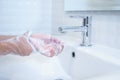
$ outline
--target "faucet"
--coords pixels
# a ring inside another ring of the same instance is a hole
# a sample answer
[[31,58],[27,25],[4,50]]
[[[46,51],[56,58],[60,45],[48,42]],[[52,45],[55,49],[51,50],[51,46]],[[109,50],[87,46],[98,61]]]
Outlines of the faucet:
[[78,17],[74,16],[69,16],[72,18],[82,18],[83,20],[82,26],[66,26],[60,27],[59,26],[58,31],[62,33],[71,32],[81,32],[82,34],[82,41],[81,39],[82,43],[81,41],[80,46],[91,46],[91,26],[92,16],[83,16],[85,17],[77,16]]

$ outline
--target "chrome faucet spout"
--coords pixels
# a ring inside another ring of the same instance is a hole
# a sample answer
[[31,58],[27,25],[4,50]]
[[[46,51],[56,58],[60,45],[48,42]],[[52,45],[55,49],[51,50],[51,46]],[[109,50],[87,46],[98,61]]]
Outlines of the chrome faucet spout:
[[63,27],[59,27],[58,30],[58,31],[62,33],[73,32],[82,32],[86,30],[84,29],[88,30],[84,27],[82,26],[61,26]]
[[[83,23],[82,26],[62,26],[62,27],[60,27],[58,29],[59,32],[61,32],[61,33],[67,33],[67,32],[81,32],[82,33],[82,42],[80,43],[80,46],[91,46],[91,21],[92,21],[92,16],[85,16],[85,17],[82,17],[83,18]],[[76,18],[76,17],[72,17],[72,18]],[[78,18],[78,17],[77,17]],[[81,17],[80,18],[81,18]]]

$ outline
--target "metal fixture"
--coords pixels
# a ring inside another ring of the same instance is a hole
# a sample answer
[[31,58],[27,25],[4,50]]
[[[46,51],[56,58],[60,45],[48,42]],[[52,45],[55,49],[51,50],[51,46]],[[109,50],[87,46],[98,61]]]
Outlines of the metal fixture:
[[83,23],[82,26],[66,26],[60,27],[59,26],[58,31],[62,33],[73,32],[81,32],[82,34],[82,42],[79,44],[82,46],[91,46],[91,26],[92,16],[87,16],[83,17],[79,16],[69,16],[72,18],[82,18],[83,19]]

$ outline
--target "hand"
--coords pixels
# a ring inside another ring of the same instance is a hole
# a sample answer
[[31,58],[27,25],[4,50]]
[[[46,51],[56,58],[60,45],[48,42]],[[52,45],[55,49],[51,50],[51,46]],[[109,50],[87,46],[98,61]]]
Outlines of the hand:
[[[22,56],[26,56],[30,55],[31,51],[32,53],[32,48],[28,42],[27,41],[25,36],[23,34],[22,36],[16,37],[13,42],[16,47],[14,48],[13,49],[14,53],[16,53]],[[14,51],[14,49],[15,49],[15,50]]]
[[57,39],[56,38],[45,35],[40,34],[39,36],[39,34],[35,35],[36,34],[32,35],[30,39],[29,39],[31,43],[32,43],[36,50],[37,51],[46,56],[53,57],[51,56],[57,55],[62,52],[62,51],[64,47],[63,43],[62,43]]

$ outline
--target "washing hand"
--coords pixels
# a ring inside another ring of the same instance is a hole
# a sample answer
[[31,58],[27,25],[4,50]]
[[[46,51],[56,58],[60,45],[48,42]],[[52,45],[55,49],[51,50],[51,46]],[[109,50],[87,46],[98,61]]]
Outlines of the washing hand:
[[30,53],[34,52],[32,51],[36,51],[36,52],[44,55],[47,56],[51,57],[57,55],[62,52],[62,51],[64,47],[62,43],[60,41],[53,37],[41,34],[33,34],[29,35],[29,32],[28,32],[20,36],[15,37],[17,36],[7,38],[8,36],[3,40],[0,41],[0,55],[3,55],[11,53],[17,54],[23,56],[30,55]]
[[36,52],[37,52],[46,56],[52,57],[53,56],[57,55],[62,52],[63,48],[64,48],[63,43],[62,43],[58,40],[55,38],[54,37],[41,34],[34,34],[30,36],[29,41],[33,46],[35,48]]

